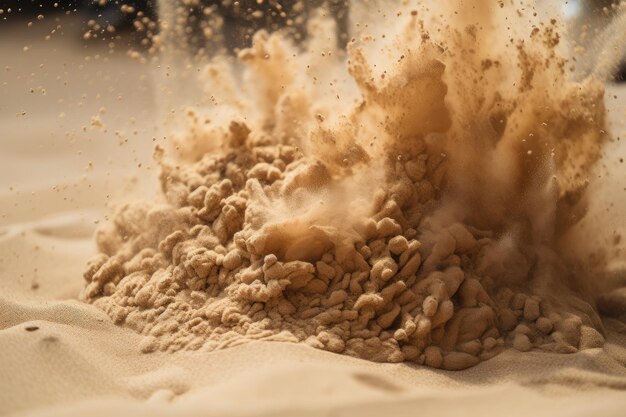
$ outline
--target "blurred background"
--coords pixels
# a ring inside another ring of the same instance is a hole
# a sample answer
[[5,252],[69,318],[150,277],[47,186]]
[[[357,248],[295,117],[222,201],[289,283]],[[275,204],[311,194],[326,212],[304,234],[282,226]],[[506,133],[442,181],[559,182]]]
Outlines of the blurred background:
[[[291,31],[294,39],[303,39],[306,35],[306,21],[311,11],[325,4],[336,21],[338,29],[338,44],[343,45],[348,40],[349,0],[173,0],[169,1],[147,0],[2,0],[0,6],[3,11],[0,24],[21,19],[34,19],[40,15],[80,15],[81,31],[78,35],[88,39],[110,40],[120,33],[134,33],[130,40],[147,47],[151,43],[153,35],[158,32],[159,8],[178,9],[177,13],[166,13],[175,18],[184,18],[187,23],[186,27],[175,29],[187,31],[187,38],[192,47],[198,50],[206,49],[213,42],[226,46],[227,50],[236,50],[250,45],[252,35],[261,28],[272,30],[283,29]],[[537,2],[537,7],[558,8],[569,23],[569,30],[577,47],[596,50],[603,47],[600,34],[610,25],[626,25],[626,21],[618,16],[618,0],[570,0],[560,1]],[[626,59],[613,71],[612,78],[616,81],[624,81],[626,77]],[[616,54],[625,55],[626,47],[622,41]],[[161,24],[169,22],[161,20]]]

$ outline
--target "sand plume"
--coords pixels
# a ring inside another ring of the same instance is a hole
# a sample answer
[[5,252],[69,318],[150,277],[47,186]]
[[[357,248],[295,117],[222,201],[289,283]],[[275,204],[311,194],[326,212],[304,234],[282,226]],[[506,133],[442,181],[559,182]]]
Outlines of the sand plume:
[[257,32],[252,47],[239,52],[236,63],[218,58],[206,66],[205,79],[219,91],[217,110],[189,109],[189,124],[177,139],[178,152],[157,150],[165,205],[138,203],[121,206],[113,222],[100,230],[98,240],[102,253],[89,264],[83,298],[103,309],[115,321],[145,335],[142,350],[221,349],[254,340],[302,342],[330,351],[382,362],[411,361],[451,371],[470,367],[510,346],[522,351],[538,349],[565,353],[602,345],[604,338],[592,294],[581,290],[593,276],[575,273],[561,252],[563,235],[584,215],[587,178],[607,137],[602,83],[592,78],[573,82],[557,49],[560,39],[557,21],[538,24],[528,31],[505,30],[511,19],[525,18],[514,6],[489,2],[448,2],[443,7],[401,7],[387,36],[360,33],[347,45],[347,54],[314,37],[302,51],[279,33]]

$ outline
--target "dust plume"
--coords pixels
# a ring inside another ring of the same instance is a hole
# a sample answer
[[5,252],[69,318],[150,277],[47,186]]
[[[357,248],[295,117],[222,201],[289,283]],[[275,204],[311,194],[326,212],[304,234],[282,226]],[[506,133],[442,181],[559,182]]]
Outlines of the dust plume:
[[584,216],[589,175],[607,138],[602,82],[592,77],[575,82],[559,49],[561,38],[558,20],[540,21],[527,6],[485,0],[477,2],[445,2],[435,5],[367,1],[353,9],[354,36],[345,51],[336,47],[332,21],[321,11],[308,22],[308,40],[300,47],[279,32],[256,32],[251,47],[239,51],[236,59],[220,56],[200,68],[199,77],[208,104],[190,107],[171,150],[156,149],[165,204],[131,203],[120,207],[113,221],[97,233],[101,254],[89,264],[83,298],[105,310],[115,321],[146,335],[142,350],[220,349],[254,340],[304,342],[323,349],[376,361],[410,361],[451,370],[470,367],[510,346],[522,351],[537,349],[566,353],[604,344],[602,324],[595,308],[592,282],[603,271],[584,267],[585,260],[577,260],[576,269],[562,252],[567,231]]

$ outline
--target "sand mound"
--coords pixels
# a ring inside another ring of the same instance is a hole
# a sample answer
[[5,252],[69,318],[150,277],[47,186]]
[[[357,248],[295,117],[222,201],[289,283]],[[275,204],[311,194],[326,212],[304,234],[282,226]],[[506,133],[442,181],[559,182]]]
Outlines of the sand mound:
[[[578,83],[568,79],[565,61],[554,51],[559,42],[556,22],[537,25],[530,33],[499,40],[491,36],[513,11],[506,7],[492,16],[468,10],[444,24],[431,23],[421,10],[406,11],[394,36],[364,36],[350,44],[346,61],[340,51],[324,51],[325,65],[318,62],[320,44],[312,40],[308,51],[299,52],[279,35],[256,34],[253,47],[238,54],[244,73],[239,80],[225,61],[215,60],[204,73],[207,90],[224,92],[217,112],[189,109],[187,126],[172,157],[157,147],[165,203],[134,203],[121,206],[112,222],[99,231],[97,238],[101,253],[88,267],[83,299],[103,309],[116,322],[146,335],[140,348],[145,352],[228,348],[252,340],[303,342],[330,351],[382,362],[410,361],[451,370],[465,369],[497,354],[507,345],[524,352],[534,348],[565,353],[603,345],[602,325],[593,305],[592,278],[599,274],[584,260],[567,258],[569,243],[560,237],[584,215],[586,181],[606,137],[602,85],[591,78]],[[330,88],[317,82],[329,80]]]

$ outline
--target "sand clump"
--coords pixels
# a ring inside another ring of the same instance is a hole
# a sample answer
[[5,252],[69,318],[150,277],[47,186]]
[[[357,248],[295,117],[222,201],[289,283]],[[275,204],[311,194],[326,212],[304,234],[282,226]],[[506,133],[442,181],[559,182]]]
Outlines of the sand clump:
[[[322,66],[314,38],[303,53],[277,34],[257,33],[253,46],[238,55],[244,74],[237,80],[223,60],[208,65],[204,81],[216,91],[227,91],[215,112],[189,109],[186,129],[171,152],[156,148],[164,202],[131,202],[119,207],[112,221],[100,229],[96,237],[101,253],[88,265],[83,299],[103,309],[115,322],[144,334],[143,352],[222,349],[255,340],[302,342],[321,349],[381,362],[409,361],[450,370],[469,368],[509,347],[569,353],[603,345],[602,324],[595,310],[591,282],[598,272],[579,259],[568,259],[564,233],[584,215],[586,182],[606,137],[602,85],[590,78],[577,83],[568,79],[565,62],[555,51],[559,39],[556,23],[540,24],[519,39],[512,35],[497,48],[491,36],[500,15],[478,15],[470,22],[452,20],[435,31],[421,9],[403,14],[395,36],[363,36],[350,43],[346,57],[335,49]],[[332,88],[313,83],[329,69],[337,70]],[[372,63],[372,54],[395,59]]]

